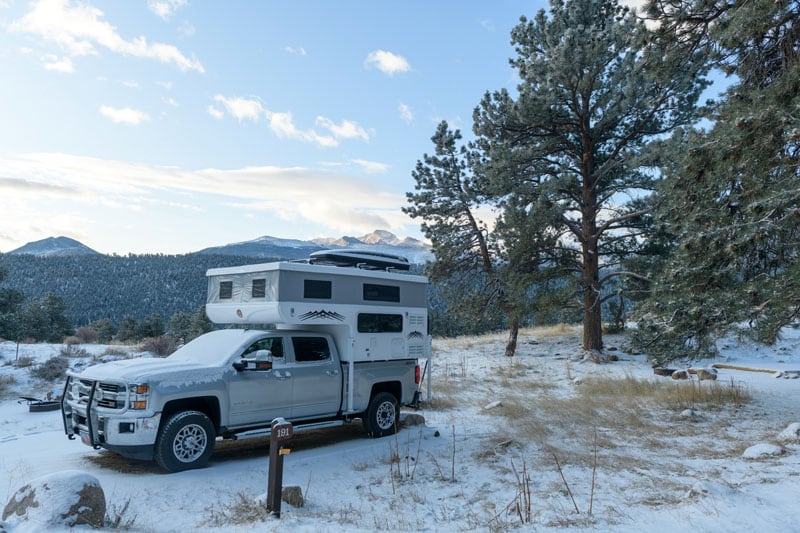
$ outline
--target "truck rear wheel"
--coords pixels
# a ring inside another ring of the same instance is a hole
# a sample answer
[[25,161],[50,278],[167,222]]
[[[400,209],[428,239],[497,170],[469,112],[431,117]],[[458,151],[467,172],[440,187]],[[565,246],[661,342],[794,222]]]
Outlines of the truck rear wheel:
[[183,411],[173,415],[165,422],[160,431],[155,447],[155,459],[161,468],[170,472],[174,472],[205,467],[212,453],[216,436],[213,424],[207,415],[199,411]]
[[374,396],[371,400],[364,418],[364,427],[368,436],[375,438],[390,435],[395,433],[397,429],[399,409],[398,402],[394,395],[386,392],[380,392]]

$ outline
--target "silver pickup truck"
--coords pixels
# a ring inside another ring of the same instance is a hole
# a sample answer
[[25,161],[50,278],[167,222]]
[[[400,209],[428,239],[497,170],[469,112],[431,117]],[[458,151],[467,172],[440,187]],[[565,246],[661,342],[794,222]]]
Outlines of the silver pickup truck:
[[65,431],[70,439],[77,437],[93,448],[104,448],[129,458],[154,460],[164,469],[171,472],[203,467],[209,460],[217,438],[240,438],[269,435],[271,422],[280,416],[292,422],[296,430],[334,426],[360,418],[368,435],[376,438],[396,432],[400,405],[412,405],[416,399],[420,372],[416,359],[378,360],[343,363],[332,336],[320,331],[224,329],[206,334],[190,342],[166,358],[141,358],[105,363],[68,375],[62,399],[62,412]]

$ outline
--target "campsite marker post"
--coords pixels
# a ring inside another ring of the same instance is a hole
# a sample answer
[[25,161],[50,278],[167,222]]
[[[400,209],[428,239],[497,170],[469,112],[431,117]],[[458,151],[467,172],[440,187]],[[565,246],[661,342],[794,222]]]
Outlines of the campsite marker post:
[[282,490],[283,464],[283,456],[290,453],[290,449],[282,447],[293,437],[293,425],[282,418],[277,418],[272,421],[271,430],[269,456],[269,465],[267,489],[267,508],[271,515],[280,518]]

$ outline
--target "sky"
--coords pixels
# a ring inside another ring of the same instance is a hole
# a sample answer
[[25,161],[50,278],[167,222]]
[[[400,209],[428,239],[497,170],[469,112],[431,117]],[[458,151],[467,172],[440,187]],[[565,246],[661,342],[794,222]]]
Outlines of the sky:
[[540,0],[465,0],[378,2],[362,0],[281,2],[275,1],[142,0],[136,1],[0,0],[0,252],[8,252],[28,242],[61,235],[73,238],[102,253],[183,253],[264,236],[298,239],[363,235],[380,228],[404,237],[422,238],[418,222],[402,214],[406,192],[413,191],[412,169],[424,153],[433,151],[431,136],[442,119],[466,133],[472,128],[472,112],[485,92],[516,87],[509,33],[522,16],[532,17],[547,4]]

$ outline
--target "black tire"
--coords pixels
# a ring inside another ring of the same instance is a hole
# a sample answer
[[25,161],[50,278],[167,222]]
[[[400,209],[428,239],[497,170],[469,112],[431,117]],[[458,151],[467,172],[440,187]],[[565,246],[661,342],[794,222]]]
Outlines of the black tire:
[[396,432],[399,421],[399,407],[398,402],[395,396],[386,392],[381,392],[372,397],[363,421],[365,430],[369,437],[376,438],[394,434]]
[[199,411],[183,411],[172,415],[162,426],[157,439],[154,453],[156,461],[160,467],[169,472],[176,472],[204,467],[208,462],[213,450],[216,437],[214,426],[208,416]]

